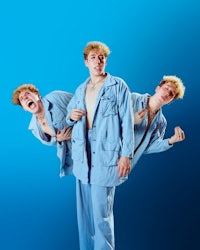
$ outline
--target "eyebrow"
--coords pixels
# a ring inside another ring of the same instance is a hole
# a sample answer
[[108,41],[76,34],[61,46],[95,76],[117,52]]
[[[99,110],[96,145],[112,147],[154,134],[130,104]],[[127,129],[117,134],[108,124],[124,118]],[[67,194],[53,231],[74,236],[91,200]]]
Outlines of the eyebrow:
[[176,89],[175,91],[170,89],[174,87],[171,86],[171,84],[166,84],[167,88],[168,86],[172,95],[176,95]]
[[21,95],[20,96],[21,92],[19,95],[19,99],[21,99],[28,94],[30,93],[27,91],[26,91]]

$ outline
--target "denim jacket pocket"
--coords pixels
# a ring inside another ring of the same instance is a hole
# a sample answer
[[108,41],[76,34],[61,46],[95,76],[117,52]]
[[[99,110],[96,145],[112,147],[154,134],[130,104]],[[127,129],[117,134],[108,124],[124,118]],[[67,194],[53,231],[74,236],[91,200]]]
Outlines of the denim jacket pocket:
[[81,161],[83,160],[84,152],[84,141],[76,138],[73,138],[72,141],[72,159],[75,160],[81,160]]
[[105,143],[104,141],[104,147],[102,160],[105,166],[116,166],[118,164],[118,160],[120,152],[120,145],[119,145],[114,142],[107,142]]
[[114,97],[108,96],[103,96],[101,99],[101,112],[103,117],[104,117],[117,114],[118,111],[116,99]]
[[120,149],[120,145],[116,142],[110,141],[106,141],[108,142],[103,142],[105,152],[106,151],[119,151]]

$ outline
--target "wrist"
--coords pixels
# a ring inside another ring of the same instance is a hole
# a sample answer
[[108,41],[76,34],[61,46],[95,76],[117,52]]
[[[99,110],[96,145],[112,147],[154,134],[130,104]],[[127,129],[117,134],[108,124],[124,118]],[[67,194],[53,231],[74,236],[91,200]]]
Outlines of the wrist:
[[173,143],[171,139],[169,139],[168,142],[169,145],[173,145]]

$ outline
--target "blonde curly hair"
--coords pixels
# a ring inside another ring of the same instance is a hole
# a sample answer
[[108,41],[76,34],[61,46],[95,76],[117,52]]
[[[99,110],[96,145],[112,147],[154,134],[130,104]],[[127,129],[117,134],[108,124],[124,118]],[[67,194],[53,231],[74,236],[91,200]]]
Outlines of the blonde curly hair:
[[28,90],[32,92],[32,93],[39,94],[39,90],[32,84],[22,84],[13,91],[12,100],[13,104],[18,105],[22,106],[21,105],[20,100],[19,101],[19,96],[22,91],[24,91]]
[[110,50],[108,46],[104,43],[97,41],[94,41],[87,43],[86,48],[85,46],[83,53],[85,61],[86,60],[90,51],[97,51],[101,53],[106,57],[108,57],[109,53],[110,55]]
[[181,79],[174,75],[166,75],[168,76],[163,76],[163,80],[160,82],[159,86],[161,86],[166,83],[169,82],[173,84],[175,86],[176,90],[176,94],[174,98],[175,99],[182,99],[184,95],[185,91],[185,87]]

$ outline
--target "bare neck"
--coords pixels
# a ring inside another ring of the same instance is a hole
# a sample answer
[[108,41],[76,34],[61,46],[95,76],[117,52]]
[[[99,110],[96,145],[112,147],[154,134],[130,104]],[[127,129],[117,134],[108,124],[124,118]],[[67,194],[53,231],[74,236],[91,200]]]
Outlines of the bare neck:
[[157,101],[154,97],[155,96],[150,96],[148,100],[148,108],[154,113],[155,113],[163,106],[158,102]]

